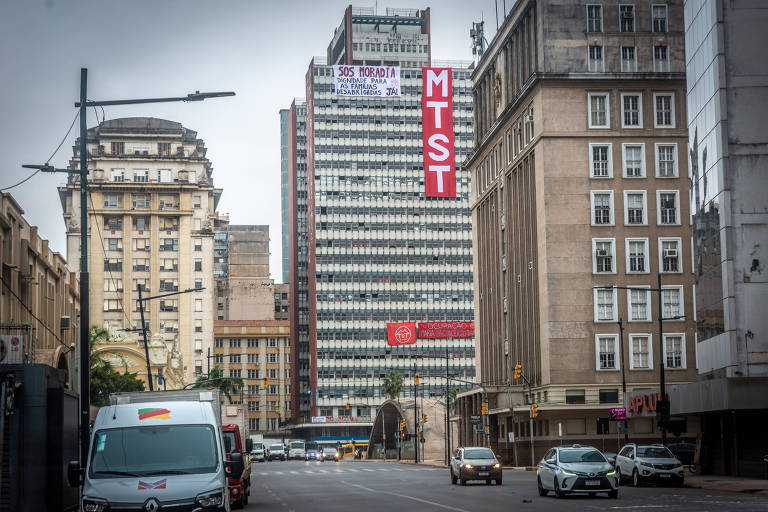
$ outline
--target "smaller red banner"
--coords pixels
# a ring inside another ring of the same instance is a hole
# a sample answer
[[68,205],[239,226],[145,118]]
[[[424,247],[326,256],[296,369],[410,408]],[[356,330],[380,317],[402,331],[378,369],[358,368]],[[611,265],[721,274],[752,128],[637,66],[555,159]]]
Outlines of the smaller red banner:
[[424,339],[443,338],[474,338],[474,322],[470,321],[456,321],[454,322],[421,322],[418,326],[418,338]]
[[401,322],[399,323],[387,323],[387,341],[388,345],[395,346],[411,344],[416,343],[416,322]]

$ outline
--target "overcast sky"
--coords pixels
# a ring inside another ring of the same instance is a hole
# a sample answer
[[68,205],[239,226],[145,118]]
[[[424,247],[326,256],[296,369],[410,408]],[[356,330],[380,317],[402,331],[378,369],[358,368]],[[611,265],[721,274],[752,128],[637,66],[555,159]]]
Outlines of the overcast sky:
[[[305,71],[312,55],[323,55],[335,27],[340,23],[348,0],[0,0],[0,189],[29,176],[21,163],[44,163],[64,136],[76,112],[73,103],[78,99],[80,67],[89,69],[88,99],[119,99],[183,95],[195,91],[235,91],[238,96],[195,103],[175,103],[105,108],[106,119],[137,116],[157,117],[180,122],[204,140],[214,168],[214,185],[224,190],[219,209],[237,224],[270,224],[272,277],[281,281],[280,152],[279,109],[288,107],[294,97],[303,97]],[[434,0],[429,4],[398,0],[391,3],[378,1],[379,13],[387,7],[431,8],[433,58],[471,60],[469,32],[472,23],[485,16],[489,40],[495,27],[494,0]],[[40,227],[39,235],[50,240],[52,248],[66,255],[64,223],[56,187],[64,181],[64,175],[39,175],[10,191],[25,210],[29,222]],[[67,165],[78,130],[77,124],[51,163],[59,168]],[[354,6],[374,6],[374,0],[358,0]],[[88,112],[88,127],[96,125],[96,113]]]

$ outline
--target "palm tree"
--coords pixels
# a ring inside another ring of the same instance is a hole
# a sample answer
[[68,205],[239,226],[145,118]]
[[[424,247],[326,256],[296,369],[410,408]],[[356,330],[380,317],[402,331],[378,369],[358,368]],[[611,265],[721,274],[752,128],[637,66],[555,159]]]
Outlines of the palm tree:
[[217,388],[228,400],[231,404],[232,399],[232,395],[237,393],[243,386],[243,379],[234,377],[224,377],[222,368],[217,364],[209,371],[208,375],[203,375],[199,376],[194,384],[189,387],[195,388]]
[[391,371],[383,377],[383,387],[385,392],[389,395],[390,399],[396,399],[404,387],[403,382],[403,377],[399,372]]

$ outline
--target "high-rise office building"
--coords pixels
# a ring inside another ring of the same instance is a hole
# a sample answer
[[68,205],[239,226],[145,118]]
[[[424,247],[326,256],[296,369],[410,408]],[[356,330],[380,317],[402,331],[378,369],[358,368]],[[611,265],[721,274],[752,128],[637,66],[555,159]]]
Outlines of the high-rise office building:
[[[628,391],[653,395],[659,391],[660,365],[664,365],[667,385],[695,379],[695,343],[688,190],[682,0],[613,5],[571,0],[521,0],[514,4],[473,73],[477,145],[467,163],[472,172],[476,307],[480,385],[459,399],[462,418],[480,413],[482,400],[488,400],[489,442],[509,459],[528,464],[557,442],[594,444],[616,439],[619,422],[609,420],[608,409],[626,404],[621,384],[624,377]],[[636,441],[656,442],[660,434],[654,417],[655,399],[648,399],[651,408],[629,408],[629,436]],[[461,442],[469,445],[486,441],[462,421]],[[694,418],[686,424],[675,423],[687,440],[695,439],[698,426]],[[538,404],[538,416],[532,421],[530,404]],[[514,377],[518,363],[524,379]]]
[[[140,117],[108,120],[88,130],[87,141],[90,191],[89,218],[90,237],[89,252],[91,319],[93,325],[106,327],[114,339],[139,336],[123,330],[142,326],[137,299],[140,286],[144,297],[198,288],[203,290],[145,302],[145,317],[149,332],[151,352],[156,353],[166,367],[180,374],[181,381],[190,382],[203,372],[204,353],[213,345],[213,216],[222,190],[213,187],[211,162],[207,159],[205,145],[195,132],[174,121]],[[59,189],[67,232],[67,252],[69,261],[78,261],[80,251],[80,209],[79,178],[71,173],[66,186]],[[80,164],[77,149],[70,165],[74,169]],[[159,378],[158,372],[153,372],[153,379]],[[156,381],[155,389],[163,386]]]
[[[298,421],[308,421],[310,415],[323,417],[324,436],[367,435],[373,411],[385,399],[380,378],[392,368],[407,377],[405,395],[411,394],[413,367],[421,372],[423,394],[440,397],[444,392],[446,363],[452,376],[465,381],[474,380],[474,340],[429,339],[408,346],[388,347],[385,323],[404,321],[473,321],[469,172],[460,165],[456,167],[456,198],[425,198],[422,150],[422,66],[442,66],[431,58],[430,10],[388,9],[382,14],[371,8],[348,8],[329,45],[326,56],[313,58],[306,75],[306,105],[295,101],[288,112],[290,260],[292,293],[292,329],[299,355],[296,362]],[[333,64],[399,67],[399,97],[343,96],[335,93]],[[445,64],[452,67],[456,163],[461,162],[471,149],[473,128],[469,62]]]

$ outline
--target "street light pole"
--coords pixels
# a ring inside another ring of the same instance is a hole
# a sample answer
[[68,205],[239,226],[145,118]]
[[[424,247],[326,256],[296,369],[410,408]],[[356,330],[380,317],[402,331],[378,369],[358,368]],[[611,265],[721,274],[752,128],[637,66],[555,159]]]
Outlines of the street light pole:
[[87,93],[87,68],[81,68],[80,85],[80,109],[79,113],[80,127],[79,153],[80,175],[80,263],[79,286],[80,312],[80,361],[79,365],[80,385],[80,467],[85,469],[87,462],[90,433],[90,370],[89,366],[90,356],[90,307],[89,284],[88,251],[88,205],[87,136],[87,113],[86,109]]
[[[620,334],[619,343],[622,386],[622,393],[623,401],[626,408],[626,376],[625,372],[624,349],[624,330],[622,318],[620,316],[618,323]],[[625,416],[623,420],[624,430],[624,436],[625,444],[629,443],[628,434],[628,425],[626,417],[626,410],[625,412]]]
[[661,437],[663,446],[667,444],[667,424],[669,413],[669,403],[667,399],[665,383],[665,374],[663,320],[663,297],[661,271],[657,275],[658,303],[657,311],[659,328],[659,371],[661,403],[657,404],[657,409],[662,406],[662,410],[656,413],[661,420],[658,425],[661,431]]
[[140,312],[141,328],[144,343],[145,355],[146,359],[147,377],[149,387],[149,391],[154,391],[153,380],[151,370],[151,365],[150,358],[147,335],[147,330],[145,321],[144,302],[142,295],[143,284],[137,284],[138,300]]

